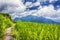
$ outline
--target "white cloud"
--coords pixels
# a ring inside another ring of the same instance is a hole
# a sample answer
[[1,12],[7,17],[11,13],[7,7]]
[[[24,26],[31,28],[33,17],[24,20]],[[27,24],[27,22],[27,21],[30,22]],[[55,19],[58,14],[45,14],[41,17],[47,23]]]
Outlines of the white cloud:
[[46,6],[38,10],[35,14],[38,16],[39,14],[39,16],[50,17],[55,14],[56,14],[56,10],[54,10],[54,8],[51,4],[50,6]]
[[26,1],[25,6],[31,6],[32,4],[32,2],[27,2]]
[[38,1],[34,3],[30,2],[26,2],[25,4],[26,8],[29,8],[35,6],[40,6],[40,1],[39,3]]
[[32,5],[36,6],[40,6],[40,2],[37,2]]
[[[28,2],[24,5],[22,1],[23,0],[0,0],[0,9],[1,7],[1,6],[6,5],[6,7],[1,11],[3,12],[7,12],[11,15],[12,19],[17,18],[15,17],[20,17],[18,18],[23,17],[28,15],[41,16],[54,20],[58,21],[56,20],[60,20],[60,9],[56,10],[54,9],[53,5],[46,6],[42,7],[40,4],[40,1],[42,0],[37,0],[37,2],[33,3],[32,2]],[[26,8],[28,8],[33,6],[41,6],[37,9],[39,10],[34,10],[28,11],[30,10],[26,11],[25,12]],[[54,1],[55,0],[50,0],[50,2]],[[45,1],[47,0],[43,0]]]
[[4,5],[8,5],[4,8],[6,9],[2,11],[7,11],[7,12],[11,11],[15,12],[16,11],[20,11],[21,12],[25,10],[26,8],[22,1],[20,0],[0,0],[0,7]]
[[58,22],[60,22],[60,17],[55,18],[47,17],[45,18],[50,19],[55,21]]

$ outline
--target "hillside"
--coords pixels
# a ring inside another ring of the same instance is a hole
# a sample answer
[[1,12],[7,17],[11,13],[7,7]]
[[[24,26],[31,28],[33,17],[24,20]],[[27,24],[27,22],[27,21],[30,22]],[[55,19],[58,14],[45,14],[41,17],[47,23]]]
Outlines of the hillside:
[[[0,13],[0,40],[2,40],[3,35],[4,37],[5,29],[6,29],[10,27],[13,27],[13,28],[11,32],[12,32],[13,40],[60,40],[60,25],[58,24],[53,24],[41,23],[43,22],[39,23],[35,22],[31,22],[17,21],[15,22],[15,26],[14,27],[12,25],[14,24],[13,21],[12,21],[10,16],[8,15],[10,14],[4,14]],[[8,30],[8,32],[9,32],[9,31]]]
[[60,25],[56,24],[49,24],[41,23],[31,22],[27,22],[17,21],[16,23],[16,27],[15,25],[14,29],[12,29],[12,33],[14,38],[14,40],[60,40]]
[[12,25],[13,23],[11,20],[10,16],[8,14],[4,14],[0,13],[0,40],[2,40],[2,38],[4,34],[5,29],[6,29]]

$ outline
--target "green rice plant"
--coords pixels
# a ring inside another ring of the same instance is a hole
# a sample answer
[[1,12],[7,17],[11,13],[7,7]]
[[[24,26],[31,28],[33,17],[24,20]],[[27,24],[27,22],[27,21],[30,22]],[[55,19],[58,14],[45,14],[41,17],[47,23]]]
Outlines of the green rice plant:
[[13,40],[60,40],[60,25],[56,24],[49,24],[41,23],[29,22],[25,22],[19,21],[21,22],[17,21],[16,24],[16,25],[12,30],[12,34],[14,38]]
[[[2,38],[4,36],[4,33],[5,31],[8,27],[11,27],[12,24],[14,23],[10,20],[10,18],[7,18],[6,16],[4,16],[4,14],[0,14],[0,40],[2,40]],[[9,17],[9,16],[8,17]]]

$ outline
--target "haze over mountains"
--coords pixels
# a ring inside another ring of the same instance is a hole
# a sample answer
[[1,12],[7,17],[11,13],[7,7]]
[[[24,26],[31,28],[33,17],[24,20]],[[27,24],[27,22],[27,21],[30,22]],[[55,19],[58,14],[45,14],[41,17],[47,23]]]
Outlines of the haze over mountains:
[[[60,22],[60,0],[48,0],[50,1],[46,0],[0,0],[0,12],[9,13],[10,14],[12,19],[18,18],[22,18],[27,16],[30,15],[36,16],[39,17],[41,16],[42,17],[53,20],[53,21]],[[36,18],[36,20],[37,20],[37,19]]]
[[46,23],[58,23],[60,22],[56,22],[50,19],[45,18],[41,16],[39,17],[31,15],[26,16],[21,18],[15,18],[14,21],[20,20],[28,22],[35,22]]

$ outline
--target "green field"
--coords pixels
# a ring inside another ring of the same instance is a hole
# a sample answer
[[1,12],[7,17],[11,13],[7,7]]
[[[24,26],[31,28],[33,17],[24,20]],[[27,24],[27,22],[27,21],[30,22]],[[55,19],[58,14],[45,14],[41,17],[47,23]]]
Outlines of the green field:
[[5,29],[6,29],[12,25],[13,23],[10,19],[8,14],[5,15],[5,14],[0,13],[0,40],[2,40],[2,38],[4,34]]
[[41,23],[31,22],[17,21],[14,23],[13,22],[11,19],[11,18],[8,14],[4,14],[0,13],[0,40],[2,40],[3,36],[4,36],[5,30],[6,29],[10,27],[12,27],[13,24],[16,24],[14,28],[13,28],[11,32],[12,32],[13,40],[60,40],[60,25],[58,24],[53,24]]
[[56,24],[48,24],[40,23],[28,22],[23,22],[19,21],[21,22],[17,21],[16,24],[17,25],[13,28],[12,32],[14,39],[15,40],[60,40],[60,25]]

